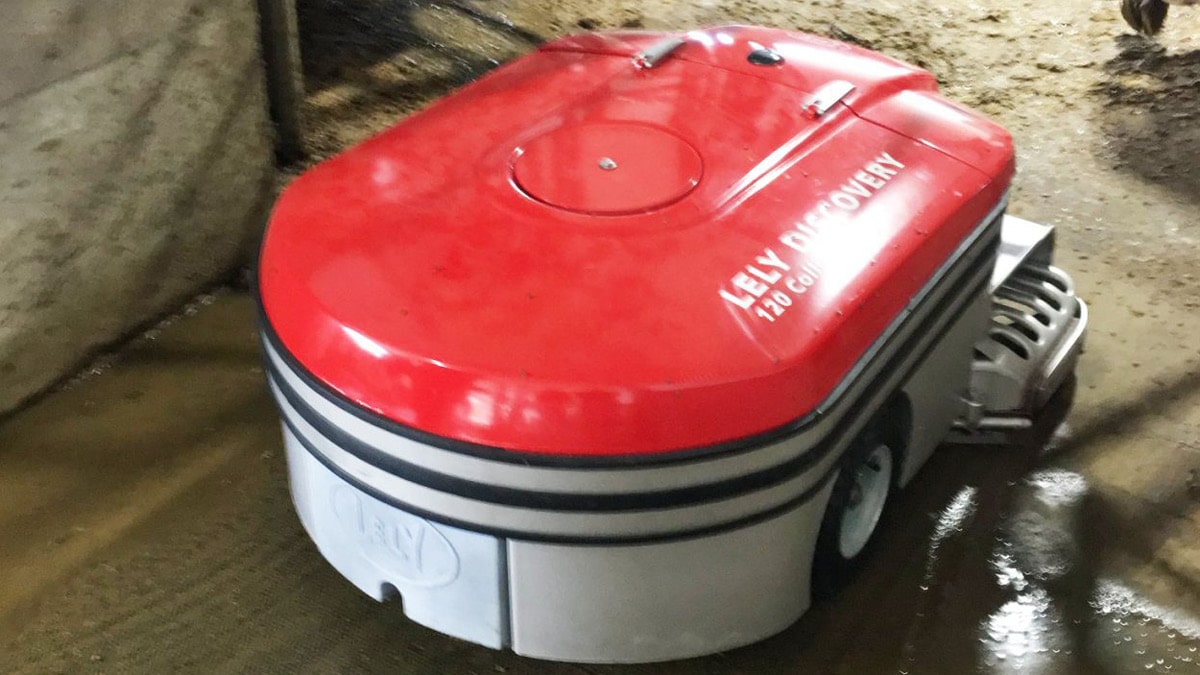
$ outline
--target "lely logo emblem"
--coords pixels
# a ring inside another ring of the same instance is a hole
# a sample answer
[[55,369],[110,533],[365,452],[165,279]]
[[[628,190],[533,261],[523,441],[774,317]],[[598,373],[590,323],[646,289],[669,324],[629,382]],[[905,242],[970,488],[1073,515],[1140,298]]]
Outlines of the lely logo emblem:
[[367,557],[403,582],[413,586],[429,588],[447,585],[457,578],[460,566],[458,555],[446,537],[431,523],[419,517],[399,512],[365,497],[345,486],[337,486],[331,494],[334,514],[356,539]]

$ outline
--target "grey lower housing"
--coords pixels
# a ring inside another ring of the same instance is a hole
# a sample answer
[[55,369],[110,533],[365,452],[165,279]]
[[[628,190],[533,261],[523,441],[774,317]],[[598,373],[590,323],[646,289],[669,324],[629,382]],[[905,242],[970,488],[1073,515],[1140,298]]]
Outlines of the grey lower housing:
[[972,412],[958,422],[951,437],[958,441],[990,443],[1004,440],[1005,433],[1031,426],[1036,415],[1074,372],[1076,363],[1083,349],[1088,321],[1088,307],[1075,293],[1074,282],[1068,274],[1052,265],[1052,228],[1009,216],[1005,222],[1005,237],[992,283],[992,318],[986,334],[976,343],[968,404]]
[[292,495],[302,523],[327,560],[362,591],[381,601],[398,594],[409,618],[448,635],[533,657],[577,662],[648,662],[701,655],[751,643],[781,631],[796,620],[810,605],[810,569],[819,528],[843,452],[888,403],[902,397],[912,414],[898,482],[907,483],[965,410],[979,337],[988,333],[998,269],[1011,265],[1001,278],[1036,262],[1048,236],[1015,221],[1003,221],[999,204],[822,408],[792,430],[763,438],[750,447],[646,464],[548,464],[462,450],[386,424],[327,391],[264,330],[270,385],[282,413]]
[[362,591],[381,601],[398,592],[408,617],[440,632],[493,648],[509,647],[523,656],[586,662],[647,662],[703,654],[745,644],[779,632],[796,620],[808,606],[808,568],[827,487],[817,498],[761,524],[702,537],[636,545],[570,545],[521,540],[480,533],[420,518],[361,492],[317,461],[289,432],[285,432],[293,497],[303,524],[329,562]]

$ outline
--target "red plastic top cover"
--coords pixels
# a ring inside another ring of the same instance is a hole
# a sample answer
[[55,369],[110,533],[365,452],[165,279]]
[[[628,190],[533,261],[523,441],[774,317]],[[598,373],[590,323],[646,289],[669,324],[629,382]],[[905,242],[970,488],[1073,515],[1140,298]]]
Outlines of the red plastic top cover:
[[[814,36],[734,25],[673,36],[641,32],[580,35],[558,40],[500,68],[293,181],[276,204],[262,247],[258,284],[266,321],[283,349],[312,375],[346,399],[391,421],[450,439],[523,452],[577,455],[646,455],[733,441],[791,423],[816,409],[961,243],[1003,198],[1013,175],[1012,140],[1002,128],[940,97],[930,74],[869,51]],[[650,68],[634,56],[672,37],[683,41]],[[779,59],[749,58],[757,50],[771,50]]]

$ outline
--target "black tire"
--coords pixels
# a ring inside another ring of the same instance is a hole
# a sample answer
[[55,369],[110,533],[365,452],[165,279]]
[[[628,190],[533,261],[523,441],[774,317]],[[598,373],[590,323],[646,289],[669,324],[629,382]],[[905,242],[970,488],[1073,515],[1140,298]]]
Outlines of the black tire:
[[[847,585],[860,570],[878,538],[879,524],[885,521],[896,487],[896,476],[899,465],[896,449],[876,431],[868,428],[854,443],[843,459],[822,521],[813,561],[811,586],[815,597],[830,598]],[[854,495],[856,478],[861,470],[874,470],[866,465],[879,448],[884,448],[889,461],[886,493],[880,514],[861,548],[849,556],[844,555],[840,545],[844,520]]]

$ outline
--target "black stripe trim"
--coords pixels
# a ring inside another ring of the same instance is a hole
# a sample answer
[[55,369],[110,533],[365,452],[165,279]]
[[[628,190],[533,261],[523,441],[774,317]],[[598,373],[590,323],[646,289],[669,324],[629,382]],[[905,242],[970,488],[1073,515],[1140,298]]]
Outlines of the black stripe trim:
[[857,361],[840,384],[814,409],[802,417],[774,429],[734,440],[697,448],[650,454],[604,456],[531,453],[463,441],[434,434],[391,420],[354,403],[318,379],[285,348],[268,319],[256,286],[255,296],[261,331],[266,342],[297,377],[316,393],[348,413],[384,430],[426,445],[483,459],[511,464],[556,468],[623,468],[675,464],[707,459],[715,455],[731,455],[772,444],[799,433],[824,416],[829,409],[837,405],[854,379],[877,360],[887,343],[908,324],[910,318],[944,282],[947,287],[952,287],[951,274],[972,266],[978,257],[994,256],[999,244],[1005,204],[1004,199],[997,205],[995,214],[968,237],[945,265],[938,270]]
[[[693,539],[756,524],[770,519],[806,502],[818,493],[836,473],[831,471],[798,497],[762,513],[721,524],[668,534],[636,535],[622,537],[550,535],[505,528],[483,527],[473,523],[423,509],[407,503],[358,480],[331,461],[302,437],[295,436],[309,454],[333,474],[357,490],[381,502],[415,516],[437,523],[499,538],[533,542],[591,546],[637,545]],[[291,423],[285,420],[285,424],[292,430]]]
[[[273,364],[268,362],[273,381],[295,412],[331,443],[368,464],[408,481],[439,491],[485,502],[525,508],[564,511],[615,512],[671,508],[725,499],[766,489],[797,477],[820,462],[842,443],[857,422],[874,413],[874,409],[849,412],[841,418],[827,436],[807,451],[782,463],[741,476],[698,485],[652,492],[585,494],[539,491],[490,485],[448,475],[415,465],[378,450],[324,419],[281,379]],[[986,274],[976,271],[977,280],[964,292],[946,294],[935,307],[930,320],[922,323],[921,329],[944,323],[951,323],[961,310],[983,292],[990,277],[990,269]],[[920,341],[930,333],[919,329],[913,331],[884,368],[880,369],[865,390],[864,398],[879,390],[887,379],[894,376],[898,363],[915,351]],[[899,381],[904,381],[932,349],[941,343],[936,337],[921,352],[920,356],[903,374]],[[297,437],[303,437],[283,415]]]
[[[795,497],[763,511],[722,523],[663,534],[621,536],[603,536],[556,535],[480,525],[417,507],[394,496],[383,492],[353,476],[333,462],[296,431],[290,420],[284,418],[285,423],[307,452],[336,476],[358,490],[386,504],[431,521],[483,534],[526,541],[579,545],[635,545],[692,539],[750,526],[766,521],[800,506],[818,494],[836,474],[839,467],[836,463],[814,484]],[[986,288],[988,276],[980,282],[971,286],[972,292],[959,298],[950,310],[961,311],[972,301],[973,296]],[[906,379],[941,342],[935,339],[926,347],[901,380]]]

